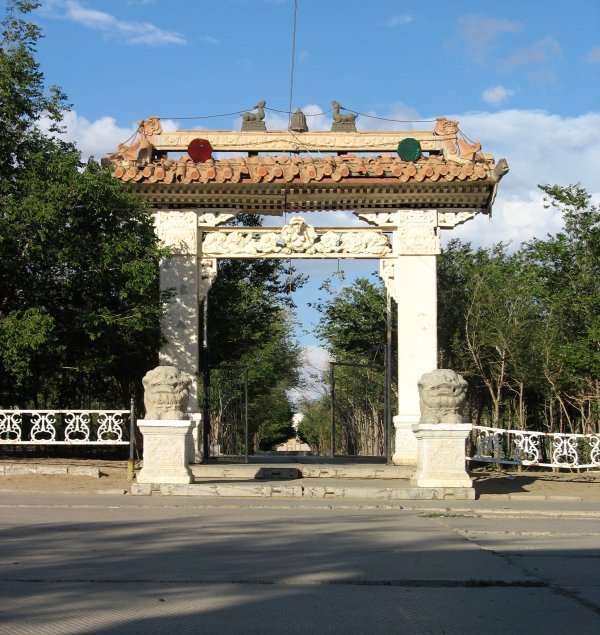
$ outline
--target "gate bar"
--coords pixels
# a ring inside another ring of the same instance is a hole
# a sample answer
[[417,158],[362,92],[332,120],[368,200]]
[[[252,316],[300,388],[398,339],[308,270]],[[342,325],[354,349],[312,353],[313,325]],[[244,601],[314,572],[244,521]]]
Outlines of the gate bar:
[[[332,457],[335,457],[335,438],[336,434],[335,425],[335,375],[334,370],[335,362],[330,362],[330,387],[331,403],[330,407],[331,417],[331,453]],[[348,363],[343,365],[349,365]]]
[[249,442],[248,419],[248,366],[246,363],[244,366],[244,383],[245,405],[245,410],[244,414],[245,420],[245,463],[249,463]]
[[385,450],[386,462],[387,466],[392,464],[392,427],[391,404],[392,361],[392,301],[390,293],[388,289],[386,300],[386,338],[385,361],[384,400]]

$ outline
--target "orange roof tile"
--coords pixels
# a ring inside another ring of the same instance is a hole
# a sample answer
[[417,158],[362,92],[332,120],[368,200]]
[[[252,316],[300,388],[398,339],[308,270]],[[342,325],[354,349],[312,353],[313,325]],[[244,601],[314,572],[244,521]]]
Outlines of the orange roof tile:
[[471,160],[449,160],[437,155],[422,158],[415,162],[407,162],[394,155],[364,156],[346,154],[338,156],[299,157],[291,155],[239,157],[194,163],[187,155],[177,160],[162,159],[141,166],[132,161],[117,159],[113,160],[113,175],[121,181],[145,184],[163,183],[167,184],[180,183],[184,184],[197,183],[302,183],[363,181],[396,182],[479,181],[490,179],[496,180],[492,174],[495,162],[480,155]]

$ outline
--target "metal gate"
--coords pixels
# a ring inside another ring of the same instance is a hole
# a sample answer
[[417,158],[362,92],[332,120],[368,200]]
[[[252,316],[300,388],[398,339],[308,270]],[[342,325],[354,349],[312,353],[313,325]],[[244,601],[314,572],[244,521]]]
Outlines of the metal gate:
[[204,421],[203,436],[204,458],[226,457],[230,459],[236,459],[248,462],[249,447],[248,430],[248,370],[246,365],[223,365],[216,367],[209,367],[205,373],[204,390]]
[[330,362],[331,440],[332,455],[355,457],[385,457],[389,463],[391,453],[391,422],[389,372],[387,364],[382,366],[345,362]]

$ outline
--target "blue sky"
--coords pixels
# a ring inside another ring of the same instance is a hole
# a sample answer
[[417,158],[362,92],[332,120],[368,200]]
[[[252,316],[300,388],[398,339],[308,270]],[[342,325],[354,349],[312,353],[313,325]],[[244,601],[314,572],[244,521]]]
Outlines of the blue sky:
[[[299,105],[307,114],[329,109],[332,98],[361,113],[394,119],[431,119],[442,115],[459,120],[462,132],[481,142],[484,151],[507,159],[512,170],[502,182],[491,222],[482,217],[456,230],[451,234],[484,246],[503,239],[517,243],[560,229],[560,218],[544,209],[537,183],[582,183],[600,201],[600,3],[593,0],[571,0],[568,4],[551,0],[507,0],[503,2],[383,0],[298,0],[293,109]],[[288,110],[294,0],[45,0],[35,16],[46,36],[39,46],[39,59],[48,82],[62,86],[74,108],[66,117],[69,138],[76,140],[84,155],[102,156],[131,135],[137,120],[153,115],[169,118],[227,113],[249,108],[262,98],[270,108]],[[226,116],[218,119],[177,121],[170,124],[182,128],[238,129],[239,116]],[[358,117],[359,129],[406,128],[412,125]],[[326,270],[312,263],[313,283],[297,300],[302,304],[312,296]],[[286,126],[286,117],[270,111],[266,124],[272,129]],[[328,129],[330,121],[327,116],[308,118],[311,129]],[[302,318],[310,326],[311,317],[303,308]],[[432,123],[416,124],[416,128],[431,129]],[[342,263],[343,268],[354,274],[358,269]],[[304,344],[315,347],[315,340],[307,337]]]

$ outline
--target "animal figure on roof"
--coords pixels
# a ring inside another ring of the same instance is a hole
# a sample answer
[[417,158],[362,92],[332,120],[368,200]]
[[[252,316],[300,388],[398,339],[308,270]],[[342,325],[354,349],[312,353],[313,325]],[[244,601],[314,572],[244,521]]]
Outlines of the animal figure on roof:
[[265,117],[265,113],[264,108],[266,104],[266,100],[261,100],[258,104],[253,107],[258,110],[256,113],[250,112],[246,112],[242,113],[242,118],[243,122],[252,122],[263,121]]
[[340,114],[340,109],[343,108],[337,101],[333,100],[332,102],[333,110],[333,118],[334,122],[339,123],[354,123],[356,119],[357,115],[353,113]]

